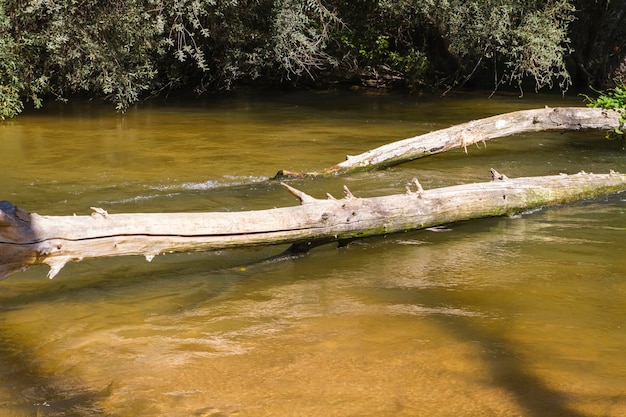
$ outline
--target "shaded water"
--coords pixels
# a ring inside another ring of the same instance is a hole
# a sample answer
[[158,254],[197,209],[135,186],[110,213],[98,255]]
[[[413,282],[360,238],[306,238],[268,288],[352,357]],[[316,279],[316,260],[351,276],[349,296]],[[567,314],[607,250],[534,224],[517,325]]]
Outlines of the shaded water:
[[[66,266],[52,282],[45,278],[46,270],[41,266],[0,281],[0,416],[319,416],[618,416],[626,414],[626,216],[623,195],[520,215],[452,225],[447,232],[420,231],[359,241],[341,249],[327,244],[301,257],[264,261],[281,251],[277,248],[159,256],[150,263],[138,257],[86,261]],[[123,115],[91,103],[51,108],[0,125],[0,197],[40,214],[87,214],[90,206],[100,206],[112,213],[261,209],[298,203],[269,178],[280,169],[315,171],[376,146],[457,123],[517,109],[581,104],[580,100],[548,96],[512,97],[459,96],[449,99],[345,91],[238,95],[197,103],[143,104]],[[415,176],[427,188],[489,179],[490,166],[511,177],[560,173],[626,171],[622,146],[603,139],[603,132],[529,133],[491,141],[485,147],[449,152],[382,171],[344,177],[294,181],[293,185],[318,198],[329,192],[339,196],[344,183],[359,197],[397,193]]]

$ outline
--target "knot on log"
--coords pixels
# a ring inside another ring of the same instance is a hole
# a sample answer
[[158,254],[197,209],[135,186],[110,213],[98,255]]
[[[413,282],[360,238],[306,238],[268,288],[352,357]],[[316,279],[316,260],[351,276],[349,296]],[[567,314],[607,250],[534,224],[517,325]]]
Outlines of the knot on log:
[[[560,127],[564,127],[569,130],[581,130],[583,127],[581,123],[580,118],[575,112],[569,109],[565,108],[553,108],[549,114],[549,120],[555,125]],[[550,108],[546,108],[547,111]]]

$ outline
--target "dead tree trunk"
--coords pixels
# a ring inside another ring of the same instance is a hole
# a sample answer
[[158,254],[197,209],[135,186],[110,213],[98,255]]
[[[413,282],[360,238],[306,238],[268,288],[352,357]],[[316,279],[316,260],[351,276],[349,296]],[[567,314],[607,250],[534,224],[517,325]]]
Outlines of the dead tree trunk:
[[90,258],[132,255],[143,255],[149,260],[160,253],[203,251],[263,245],[292,244],[301,249],[329,242],[412,230],[472,219],[516,213],[538,207],[557,204],[626,190],[626,175],[615,173],[597,175],[584,173],[543,177],[509,179],[492,170],[493,181],[489,182],[454,186],[424,191],[417,181],[403,194],[371,198],[356,198],[345,187],[343,199],[317,199],[287,185],[282,184],[302,202],[299,206],[240,212],[129,214],[111,214],[97,207],[90,216],[43,216],[30,213],[5,201],[0,203],[0,278],[37,264],[50,265],[49,278],[54,277],[67,262]]
[[388,167],[457,148],[463,148],[467,150],[467,146],[492,139],[520,133],[550,130],[570,130],[595,129],[612,130],[619,127],[620,114],[616,111],[597,108],[549,108],[517,111],[468,122],[388,144],[355,156],[347,156],[345,161],[318,172],[299,172],[280,170],[274,178],[299,177],[311,177],[374,170]]

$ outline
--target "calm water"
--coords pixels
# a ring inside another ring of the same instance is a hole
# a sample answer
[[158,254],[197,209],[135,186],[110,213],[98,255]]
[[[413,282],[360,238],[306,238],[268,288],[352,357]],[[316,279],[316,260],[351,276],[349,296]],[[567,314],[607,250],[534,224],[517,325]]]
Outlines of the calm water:
[[[614,197],[531,213],[514,218],[499,218],[454,225],[446,232],[423,231],[359,241],[340,249],[328,244],[298,258],[268,260],[282,248],[159,256],[150,263],[139,257],[84,261],[66,266],[54,280],[47,280],[45,267],[37,267],[0,282],[0,416],[626,416],[626,196]],[[487,94],[437,98],[346,91],[239,95],[193,103],[142,104],[123,115],[93,103],[55,106],[0,124],[0,197],[36,213],[61,215],[90,213],[90,206],[100,206],[112,213],[261,209],[298,203],[270,178],[280,169],[318,170],[376,146],[468,120],[519,109],[583,104],[579,99],[543,96],[485,98]],[[427,188],[489,179],[491,166],[511,177],[562,173],[626,171],[626,154],[620,144],[605,140],[601,131],[518,135],[488,142],[486,148],[473,147],[412,162],[388,170],[345,177],[295,181],[291,184],[319,198],[327,192],[340,196],[343,183],[358,197],[399,193],[414,176]]]

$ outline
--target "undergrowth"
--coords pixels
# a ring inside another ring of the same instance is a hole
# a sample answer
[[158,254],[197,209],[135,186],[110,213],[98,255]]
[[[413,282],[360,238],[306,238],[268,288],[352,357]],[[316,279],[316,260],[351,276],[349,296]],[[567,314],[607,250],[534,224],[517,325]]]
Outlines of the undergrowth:
[[592,98],[586,95],[583,95],[588,102],[587,107],[599,108],[615,110],[620,113],[619,126],[607,133],[607,139],[614,139],[618,138],[624,141],[624,127],[626,124],[626,84],[620,83],[616,87],[603,91],[593,90],[600,95],[596,98]]

